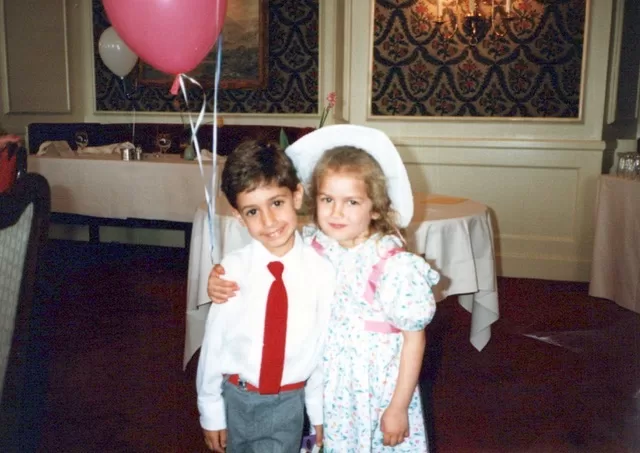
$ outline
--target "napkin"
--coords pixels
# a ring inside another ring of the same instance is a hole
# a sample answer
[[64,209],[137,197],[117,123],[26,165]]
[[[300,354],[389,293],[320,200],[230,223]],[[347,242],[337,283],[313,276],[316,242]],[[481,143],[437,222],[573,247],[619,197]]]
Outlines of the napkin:
[[84,154],[85,155],[111,154],[121,154],[121,148],[136,148],[133,144],[129,142],[123,142],[121,143],[117,143],[106,145],[94,147],[87,147],[83,149],[78,149],[78,154],[80,155]]
[[201,156],[202,160],[212,160],[213,158],[213,154],[210,150],[206,149],[201,149]]
[[75,157],[76,153],[71,149],[67,141],[62,140],[60,141],[46,141],[41,144],[35,156],[40,156],[47,155],[53,157]]

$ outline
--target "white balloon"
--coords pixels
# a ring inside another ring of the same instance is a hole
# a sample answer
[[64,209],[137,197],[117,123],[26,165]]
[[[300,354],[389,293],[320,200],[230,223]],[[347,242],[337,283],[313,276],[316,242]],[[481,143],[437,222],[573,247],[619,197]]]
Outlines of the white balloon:
[[108,27],[102,34],[99,40],[99,54],[106,66],[115,74],[120,77],[126,76],[133,68],[136,64],[138,57],[125,43],[119,36],[113,27]]

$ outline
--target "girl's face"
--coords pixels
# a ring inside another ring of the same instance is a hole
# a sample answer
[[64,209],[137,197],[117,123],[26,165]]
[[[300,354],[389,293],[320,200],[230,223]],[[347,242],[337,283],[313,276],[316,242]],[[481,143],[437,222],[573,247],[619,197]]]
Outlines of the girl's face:
[[318,227],[326,234],[339,242],[342,247],[351,248],[363,242],[368,238],[370,233],[369,228],[372,219],[377,219],[379,214],[372,212],[372,201],[367,194],[365,182],[354,173],[338,172],[329,170],[320,178],[316,203]]

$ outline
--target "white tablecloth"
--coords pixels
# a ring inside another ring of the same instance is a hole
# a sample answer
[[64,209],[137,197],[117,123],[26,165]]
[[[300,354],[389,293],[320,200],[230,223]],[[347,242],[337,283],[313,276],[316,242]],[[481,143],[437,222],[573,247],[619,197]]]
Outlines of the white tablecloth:
[[[28,156],[28,171],[41,174],[47,179],[51,187],[53,212],[77,214],[99,217],[123,219],[132,218],[188,222],[192,221],[198,206],[204,198],[204,184],[197,161],[184,161],[177,155],[167,155],[156,157],[149,155],[142,161],[124,161],[117,155],[78,156],[74,157],[50,157],[45,155],[40,157]],[[205,182],[210,185],[212,161],[204,161]]]
[[[414,220],[406,232],[410,250],[424,255],[429,263],[442,274],[441,281],[435,289],[436,297],[441,300],[448,296],[459,294],[459,303],[471,313],[470,341],[476,349],[482,350],[491,337],[491,326],[499,317],[492,228],[487,207],[479,202],[435,195],[427,196],[417,194],[415,198],[415,211]],[[224,197],[219,197],[213,222],[216,238],[216,245],[211,252],[208,216],[204,204],[197,211],[194,219],[189,259],[184,366],[201,345],[208,308],[207,282],[213,263],[219,263],[225,254],[243,246],[250,240],[248,233],[230,213],[230,208]]]
[[590,296],[608,299],[614,301],[619,305],[640,314],[640,181],[628,180],[609,175],[601,175],[599,179],[595,215],[595,231],[593,257],[589,290]]

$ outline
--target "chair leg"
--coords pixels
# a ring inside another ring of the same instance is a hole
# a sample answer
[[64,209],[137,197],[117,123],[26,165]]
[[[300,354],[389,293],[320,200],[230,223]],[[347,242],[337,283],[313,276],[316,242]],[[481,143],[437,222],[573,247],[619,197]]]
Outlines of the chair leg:
[[95,244],[100,243],[100,227],[98,224],[90,223],[89,226],[89,242]]
[[184,232],[184,239],[185,249],[188,253],[190,249],[190,246],[192,231],[193,224],[189,223],[185,225]]

